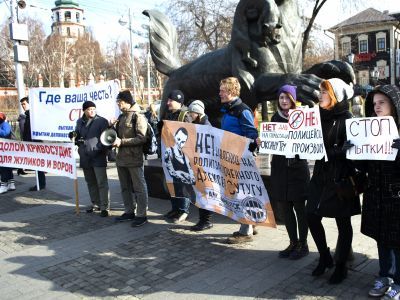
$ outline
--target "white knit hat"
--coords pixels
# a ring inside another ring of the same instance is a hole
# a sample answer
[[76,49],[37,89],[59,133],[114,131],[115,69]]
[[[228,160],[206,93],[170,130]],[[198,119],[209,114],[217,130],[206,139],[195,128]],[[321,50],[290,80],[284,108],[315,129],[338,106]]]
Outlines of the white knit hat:
[[352,97],[354,93],[353,86],[349,85],[342,80],[338,78],[332,78],[327,80],[331,85],[335,95],[338,102],[352,98]]
[[188,110],[189,112],[193,112],[197,113],[201,115],[202,115],[206,114],[204,112],[205,107],[203,102],[200,100],[195,100],[189,105]]

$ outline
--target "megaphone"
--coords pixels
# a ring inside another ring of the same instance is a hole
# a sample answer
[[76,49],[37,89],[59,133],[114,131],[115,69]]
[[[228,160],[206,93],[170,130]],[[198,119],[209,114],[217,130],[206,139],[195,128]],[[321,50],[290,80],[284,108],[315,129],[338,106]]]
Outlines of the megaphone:
[[117,137],[117,132],[113,129],[107,129],[103,131],[100,137],[100,142],[105,146],[111,146],[115,141]]
[[24,9],[26,6],[26,2],[22,0],[19,0],[17,3],[17,4],[20,9]]

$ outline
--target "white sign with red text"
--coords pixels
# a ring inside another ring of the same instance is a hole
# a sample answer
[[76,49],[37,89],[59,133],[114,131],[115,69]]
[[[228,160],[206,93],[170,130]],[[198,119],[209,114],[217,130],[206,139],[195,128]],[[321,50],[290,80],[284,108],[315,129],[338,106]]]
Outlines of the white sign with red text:
[[354,146],[347,151],[346,156],[348,159],[357,160],[383,160],[394,161],[396,157],[398,150],[391,147],[393,139],[399,138],[399,133],[393,117],[388,116],[386,117],[354,118],[346,120],[346,130],[347,138]]
[[83,115],[82,104],[87,101],[95,102],[97,114],[109,120],[117,116],[118,109],[116,105],[116,97],[120,88],[118,82],[112,81],[105,82],[76,88],[33,88],[29,89],[31,129],[32,139],[37,140],[62,141],[69,142],[68,133],[74,130],[77,119]]
[[303,159],[308,159],[315,160],[322,159],[326,153],[324,145],[319,111],[318,107],[309,108],[307,107],[302,107],[289,111],[288,122],[286,123],[269,122],[261,123],[260,128],[260,135],[261,142],[260,149],[260,153],[283,155],[288,158],[292,158],[296,155]]
[[74,156],[74,143],[45,143],[25,142],[7,139],[0,139],[0,166],[5,167],[28,169],[47,172],[75,179],[77,178],[76,171],[76,164]]

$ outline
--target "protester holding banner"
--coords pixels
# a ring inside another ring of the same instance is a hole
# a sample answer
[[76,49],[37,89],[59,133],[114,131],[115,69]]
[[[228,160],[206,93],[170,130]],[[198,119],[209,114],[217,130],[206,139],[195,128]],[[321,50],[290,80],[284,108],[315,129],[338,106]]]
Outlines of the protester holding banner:
[[[20,113],[17,120],[18,122],[20,133],[20,135],[21,141],[24,134],[24,125],[26,120],[26,116],[25,113]],[[29,174],[22,169],[17,169],[17,174],[20,175],[25,175]],[[25,97],[23,98],[28,98],[26,97]]]
[[75,137],[75,143],[79,146],[78,151],[80,158],[80,166],[83,170],[84,176],[88,189],[91,202],[91,206],[85,211],[88,213],[92,213],[96,208],[101,210],[100,217],[107,217],[109,208],[109,191],[107,174],[106,170],[107,164],[107,157],[108,149],[100,143],[100,136],[103,131],[108,128],[108,122],[105,118],[101,117],[96,114],[96,106],[94,102],[90,101],[85,101],[82,106],[83,116],[77,120],[75,131],[70,133],[70,138]]
[[[116,218],[116,221],[122,221],[133,220],[132,227],[136,227],[141,226],[147,223],[147,214],[148,198],[147,185],[144,176],[144,165],[143,145],[146,139],[147,122],[139,106],[134,100],[129,90],[122,90],[117,96],[117,103],[119,108],[122,112],[117,121],[116,126],[117,137],[113,146],[118,148],[116,160],[117,170],[121,188],[121,193],[124,203],[125,211],[121,216]],[[136,200],[133,197],[132,190],[134,190]]]
[[[184,97],[183,93],[179,90],[173,90],[168,96],[167,104],[168,110],[163,120],[186,122],[190,123],[191,121],[189,113],[184,109],[183,105],[184,101]],[[181,189],[178,189],[179,192],[175,191],[175,196],[171,197],[171,210],[164,215],[165,218],[175,223],[185,221],[189,213],[190,199],[185,195],[180,193]],[[162,131],[163,121],[160,121],[158,127],[160,135]],[[164,160],[167,157],[163,157]]]
[[327,268],[333,267],[333,260],[327,244],[324,228],[321,221],[323,217],[335,218],[338,229],[338,238],[336,252],[336,268],[329,280],[330,284],[337,284],[343,281],[347,276],[347,268],[346,263],[351,248],[353,233],[351,222],[351,216],[360,213],[360,206],[359,197],[352,194],[347,200],[339,194],[340,185],[354,170],[352,162],[346,158],[346,153],[342,147],[346,140],[346,133],[345,120],[352,117],[349,111],[349,100],[353,95],[353,89],[339,78],[334,78],[322,81],[320,86],[319,103],[324,143],[328,161],[323,158],[315,162],[313,174],[310,182],[309,197],[307,203],[307,217],[310,231],[315,242],[320,256],[318,265],[312,272],[312,276],[321,276]]
[[[200,100],[195,100],[191,102],[188,108],[189,113],[192,119],[192,123],[196,124],[207,125],[211,126],[211,124],[208,120],[208,116],[204,113],[205,107],[204,103]],[[209,229],[213,227],[213,224],[211,223],[211,219],[213,212],[199,207],[199,221],[195,225],[190,228],[193,231],[201,231]],[[195,201],[195,198],[190,200]]]
[[[285,225],[289,236],[290,242],[289,247],[279,252],[279,258],[299,259],[309,254],[307,241],[308,229],[305,205],[308,194],[310,175],[307,160],[301,159],[297,155],[293,158],[287,158],[281,155],[273,155],[271,162],[271,188],[269,191],[270,198],[274,201],[279,204],[283,211]],[[296,108],[296,87],[291,85],[283,85],[278,92],[278,107],[277,111],[272,117],[271,122],[278,122],[287,123],[289,116],[289,110]]]
[[[254,141],[250,145],[250,151],[255,151],[257,147],[256,140],[258,136],[258,132],[254,125],[254,117],[250,108],[239,99],[241,86],[237,78],[233,77],[224,78],[220,83],[220,90],[219,95],[221,99],[222,107],[221,111],[223,115],[221,122],[221,129],[249,138]],[[253,225],[241,224],[239,231],[234,232],[231,237],[228,238],[227,243],[234,244],[248,242],[253,240]]]
[[[362,162],[368,177],[368,185],[364,191],[361,224],[361,232],[366,235],[376,240],[378,249],[379,263],[379,276],[375,281],[374,286],[369,292],[369,296],[379,297],[385,295],[382,299],[399,299],[400,293],[400,183],[400,150],[397,154],[395,161],[379,160],[367,160]],[[365,106],[366,117],[379,117],[392,116],[396,123],[398,129],[400,125],[400,90],[394,85],[385,85],[377,87],[368,94],[366,99]],[[400,149],[400,139],[395,139],[392,148]],[[391,275],[391,269],[395,271]]]
[[[13,191],[16,189],[13,175],[12,168],[6,167],[0,167],[0,173],[1,177],[0,186],[0,194],[6,193],[8,191]],[[11,132],[12,132],[10,124],[7,122],[5,114],[2,112],[0,112],[0,138],[9,139],[11,138]]]
[[[21,106],[25,112],[25,116],[26,116],[24,125],[23,136],[22,140],[24,141],[28,141],[39,142],[36,140],[32,140],[31,127],[30,111],[29,106],[29,97],[25,97],[20,100],[20,102]],[[41,171],[37,171],[37,173],[39,184],[39,190],[45,189],[46,185],[46,181],[45,172]],[[38,190],[36,185],[29,188],[29,191],[36,191]]]

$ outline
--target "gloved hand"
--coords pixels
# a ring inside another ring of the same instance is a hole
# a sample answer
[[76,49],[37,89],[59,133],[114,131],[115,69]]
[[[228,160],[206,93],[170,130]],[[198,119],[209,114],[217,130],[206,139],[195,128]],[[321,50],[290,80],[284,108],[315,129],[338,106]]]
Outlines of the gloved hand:
[[68,133],[68,137],[72,140],[73,138],[77,136],[77,133],[74,131],[72,131]]
[[257,150],[258,148],[257,142],[255,140],[249,144],[248,150],[251,152],[253,152]]
[[396,138],[398,139],[394,139],[392,144],[391,147],[396,149],[400,149],[400,138]]
[[352,144],[350,140],[346,140],[343,145],[342,148],[342,150],[346,151],[352,148],[353,146],[354,148],[354,144]]

